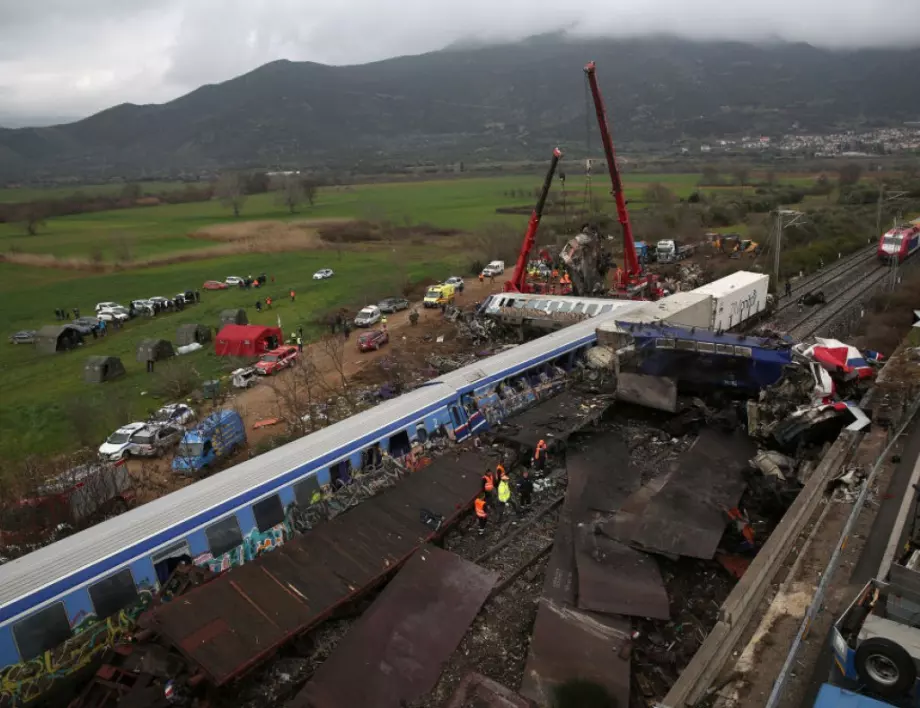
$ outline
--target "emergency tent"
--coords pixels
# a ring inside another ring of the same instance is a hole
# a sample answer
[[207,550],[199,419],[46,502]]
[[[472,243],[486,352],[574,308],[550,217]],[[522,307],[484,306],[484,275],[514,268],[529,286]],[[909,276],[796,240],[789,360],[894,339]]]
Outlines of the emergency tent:
[[92,356],[87,359],[84,369],[84,381],[88,383],[101,383],[113,380],[125,374],[124,366],[119,358],[112,356]]
[[860,378],[868,378],[874,375],[874,370],[860,351],[856,348],[834,339],[816,338],[816,343],[801,352],[804,356],[817,362],[830,373],[839,375],[845,380]]
[[205,325],[201,324],[190,323],[181,325],[177,328],[176,341],[178,346],[183,346],[195,343],[202,344],[211,341],[211,329]]
[[279,346],[283,341],[283,336],[280,328],[257,325],[246,325],[228,324],[218,332],[215,344],[215,353],[220,356],[231,356],[252,357],[260,355]]
[[222,326],[230,324],[243,325],[248,325],[248,318],[244,309],[239,308],[237,309],[226,309],[220,312],[220,320]]
[[172,344],[168,341],[164,339],[150,339],[142,339],[138,346],[136,357],[139,362],[159,361],[175,356]]
[[44,326],[36,333],[34,345],[38,351],[44,354],[52,354],[57,352],[70,350],[75,348],[83,342],[83,336],[77,328],[70,325],[57,326],[53,325]]

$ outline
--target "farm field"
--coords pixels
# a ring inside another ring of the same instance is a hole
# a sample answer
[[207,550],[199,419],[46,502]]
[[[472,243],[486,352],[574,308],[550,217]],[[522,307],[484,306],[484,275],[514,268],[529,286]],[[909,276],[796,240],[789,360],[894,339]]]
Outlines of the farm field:
[[[245,306],[251,322],[275,325],[279,316],[286,333],[299,326],[315,336],[317,321],[335,307],[356,307],[400,292],[407,279],[442,278],[452,273],[466,275],[477,254],[469,252],[462,236],[418,236],[396,242],[346,243],[338,250],[316,239],[294,240],[273,252],[260,252],[258,240],[276,237],[262,227],[318,219],[356,218],[378,223],[387,219],[398,226],[425,224],[466,233],[498,222],[522,231],[542,175],[529,175],[360,185],[320,189],[315,206],[304,206],[292,216],[268,194],[249,197],[238,220],[219,201],[138,208],[50,219],[37,236],[25,236],[19,224],[0,224],[0,253],[19,255],[31,253],[79,262],[48,267],[0,261],[0,335],[0,384],[4,400],[0,412],[0,460],[15,461],[29,455],[48,455],[75,448],[74,418],[81,411],[92,411],[92,428],[101,437],[130,415],[142,415],[158,404],[146,391],[151,380],[134,356],[139,340],[150,337],[174,340],[177,325],[192,322],[217,326],[221,309]],[[202,303],[177,313],[136,320],[104,339],[89,341],[77,351],[42,357],[30,345],[12,345],[5,340],[13,332],[54,323],[54,309],[63,308],[91,315],[96,302],[111,300],[122,302],[198,288],[206,280],[263,273],[275,278],[264,291],[202,291]],[[696,188],[697,174],[629,174],[627,194],[638,210],[647,185],[662,183],[678,196],[687,196]],[[112,383],[94,387],[82,382],[82,369],[87,355],[119,355],[126,367],[127,377]],[[227,368],[208,348],[188,356],[204,380]],[[567,210],[577,211],[584,206],[585,177],[572,175],[566,181]],[[596,173],[590,188],[601,211],[614,212],[606,175]],[[114,262],[123,240],[129,240],[131,261],[104,270],[98,266]],[[213,236],[221,231],[250,230],[245,242],[229,243]],[[275,309],[257,314],[253,303],[269,294],[276,300]],[[314,283],[312,273],[322,267],[334,268],[336,278]],[[497,208],[522,207],[522,214],[498,214]],[[290,303],[287,294],[292,287],[297,293],[296,303]],[[157,258],[174,259],[167,264],[155,265]],[[557,179],[556,204],[562,202]],[[214,247],[230,249],[218,256]]]

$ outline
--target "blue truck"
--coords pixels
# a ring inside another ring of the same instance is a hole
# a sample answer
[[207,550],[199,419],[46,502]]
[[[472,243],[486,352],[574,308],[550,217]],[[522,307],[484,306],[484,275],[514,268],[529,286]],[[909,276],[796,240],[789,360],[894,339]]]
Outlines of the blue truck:
[[183,437],[172,463],[172,470],[186,474],[193,474],[233,454],[233,452],[246,444],[245,426],[239,414],[231,410],[221,410],[212,414],[202,421],[194,428],[187,431]]

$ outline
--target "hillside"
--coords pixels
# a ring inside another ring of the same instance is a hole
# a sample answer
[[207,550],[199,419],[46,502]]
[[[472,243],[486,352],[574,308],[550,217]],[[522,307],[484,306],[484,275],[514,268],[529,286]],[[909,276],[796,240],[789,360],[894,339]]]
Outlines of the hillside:
[[308,62],[277,61],[220,84],[207,85],[164,105],[119,105],[77,122],[49,128],[0,129],[0,179],[14,179],[41,174],[99,176],[150,174],[233,166],[331,166],[350,169],[387,162],[504,159],[540,156],[556,142],[584,151],[586,94],[581,70],[586,61],[595,59],[619,144],[667,143],[677,138],[789,130],[797,122],[801,130],[821,131],[844,125],[889,123],[920,117],[920,94],[905,84],[920,63],[920,49],[834,52],[802,44],[748,45],[737,43],[698,43],[662,38],[574,41],[552,36],[506,45],[468,49],[458,48],[355,66],[332,67]]

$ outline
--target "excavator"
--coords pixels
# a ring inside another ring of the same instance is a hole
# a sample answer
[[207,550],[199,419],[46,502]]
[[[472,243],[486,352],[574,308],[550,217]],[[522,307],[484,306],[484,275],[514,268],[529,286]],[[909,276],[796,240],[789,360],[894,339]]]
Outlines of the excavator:
[[[614,288],[617,296],[633,299],[651,298],[656,300],[662,293],[655,277],[643,271],[638,259],[627,208],[622,180],[618,168],[604,104],[597,81],[595,62],[589,62],[584,69],[592,96],[611,183],[611,190],[616,204],[618,220],[622,229],[624,244],[624,269],[618,269],[614,282]],[[606,289],[605,280],[606,274],[612,265],[610,257],[601,247],[601,238],[596,230],[587,225],[580,234],[566,244],[561,255],[571,277],[574,294],[585,295]]]
[[529,283],[527,276],[529,255],[536,241],[536,235],[551,185],[562,153],[559,148],[554,148],[552,158],[537,202],[531,215],[520,252],[511,278],[505,282],[503,288],[505,292],[515,292],[528,293],[537,291],[542,293],[543,283]]

